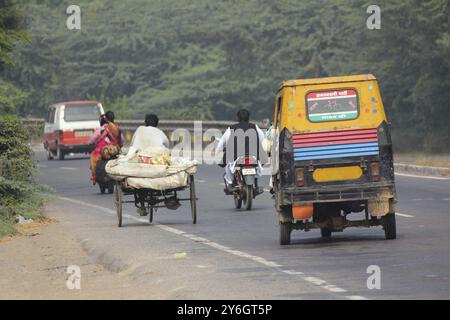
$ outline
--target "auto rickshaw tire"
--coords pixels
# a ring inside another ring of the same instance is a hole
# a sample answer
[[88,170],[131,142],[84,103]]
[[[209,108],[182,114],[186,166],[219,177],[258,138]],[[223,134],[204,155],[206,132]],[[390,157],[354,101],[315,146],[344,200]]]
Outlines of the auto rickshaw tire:
[[279,237],[280,245],[290,245],[291,241],[291,237],[292,227],[290,222],[288,223],[281,223],[280,221],[279,226]]
[[323,238],[327,238],[331,237],[332,233],[331,229],[327,228],[321,228],[321,235]]
[[382,223],[385,234],[386,241],[387,240],[391,240],[396,239],[396,224],[395,213],[389,213],[382,217]]

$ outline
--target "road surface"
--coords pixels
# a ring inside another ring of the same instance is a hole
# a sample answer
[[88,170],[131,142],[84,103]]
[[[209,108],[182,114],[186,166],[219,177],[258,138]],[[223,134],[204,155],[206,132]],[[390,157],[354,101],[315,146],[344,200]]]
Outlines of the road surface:
[[[192,226],[188,202],[176,211],[161,210],[156,213],[153,225],[148,225],[146,217],[139,217],[132,205],[124,207],[124,228],[118,229],[112,195],[103,195],[89,181],[89,160],[85,157],[69,157],[64,161],[47,161],[43,152],[38,151],[37,156],[42,174],[40,181],[53,187],[59,196],[52,204],[60,208],[58,219],[78,237],[88,251],[115,272],[128,274],[139,285],[165,282],[167,291],[174,294],[163,296],[168,298],[220,299],[450,299],[450,180],[397,175],[396,179],[398,195],[397,240],[385,241],[382,228],[350,228],[341,233],[334,233],[330,240],[321,239],[319,229],[308,232],[292,231],[292,246],[278,245],[278,226],[272,200],[267,192],[256,198],[252,212],[234,210],[232,198],[224,196],[221,178],[223,170],[216,166],[200,165],[196,183],[198,202],[198,224]],[[367,267],[377,265],[381,273],[381,289],[367,289]]]

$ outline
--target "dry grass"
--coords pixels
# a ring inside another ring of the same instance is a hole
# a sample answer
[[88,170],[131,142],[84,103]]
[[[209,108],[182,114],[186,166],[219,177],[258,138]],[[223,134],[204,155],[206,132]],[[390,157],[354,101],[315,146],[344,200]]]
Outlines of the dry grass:
[[24,236],[34,236],[39,234],[39,230],[53,223],[58,222],[57,220],[41,216],[37,216],[39,217],[34,218],[32,223],[24,224],[15,224],[15,233],[10,235],[5,236],[0,239],[0,244],[10,241],[17,237]]
[[401,163],[405,163],[414,165],[427,166],[437,167],[450,168],[450,154],[434,154],[412,153],[402,153],[395,155],[395,161]]

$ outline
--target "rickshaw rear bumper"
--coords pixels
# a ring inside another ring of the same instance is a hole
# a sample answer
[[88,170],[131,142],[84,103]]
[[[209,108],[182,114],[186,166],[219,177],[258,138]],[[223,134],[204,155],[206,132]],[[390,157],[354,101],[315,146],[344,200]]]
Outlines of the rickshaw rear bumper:
[[281,195],[283,205],[289,205],[295,203],[314,203],[337,202],[358,201],[384,198],[391,199],[395,199],[396,194],[395,189],[395,185],[392,183],[385,183],[383,184],[364,184],[348,186],[335,186],[331,187],[329,186],[318,188],[287,188],[282,190]]

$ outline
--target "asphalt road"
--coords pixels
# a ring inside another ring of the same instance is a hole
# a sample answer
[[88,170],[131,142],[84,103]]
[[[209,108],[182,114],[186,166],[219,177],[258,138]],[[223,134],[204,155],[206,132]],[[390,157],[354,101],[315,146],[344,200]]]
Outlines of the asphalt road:
[[[350,228],[334,234],[330,240],[321,239],[319,231],[292,231],[292,245],[283,247],[278,244],[278,226],[272,199],[267,192],[256,198],[252,212],[235,210],[232,199],[223,193],[221,167],[201,165],[197,174],[198,224],[192,226],[188,202],[176,211],[160,210],[155,214],[154,225],[150,225],[138,215],[132,205],[125,207],[126,218],[122,229],[117,228],[112,195],[101,195],[97,186],[92,186],[89,180],[89,160],[85,157],[69,157],[64,161],[47,161],[42,151],[36,153],[42,173],[41,182],[52,186],[60,197],[54,203],[62,209],[58,219],[72,228],[80,240],[93,244],[87,248],[110,263],[111,268],[119,270],[133,269],[133,276],[141,282],[158,280],[147,274],[153,263],[166,262],[168,273],[160,276],[170,282],[172,277],[179,285],[173,284],[171,290],[179,290],[181,294],[169,297],[219,299],[225,298],[302,299],[450,299],[450,180],[396,175],[398,197],[397,240],[385,241],[382,227],[366,228]],[[381,273],[381,289],[367,289],[367,268],[372,265],[379,266]],[[186,252],[189,258],[183,264],[166,258],[178,252]]]

